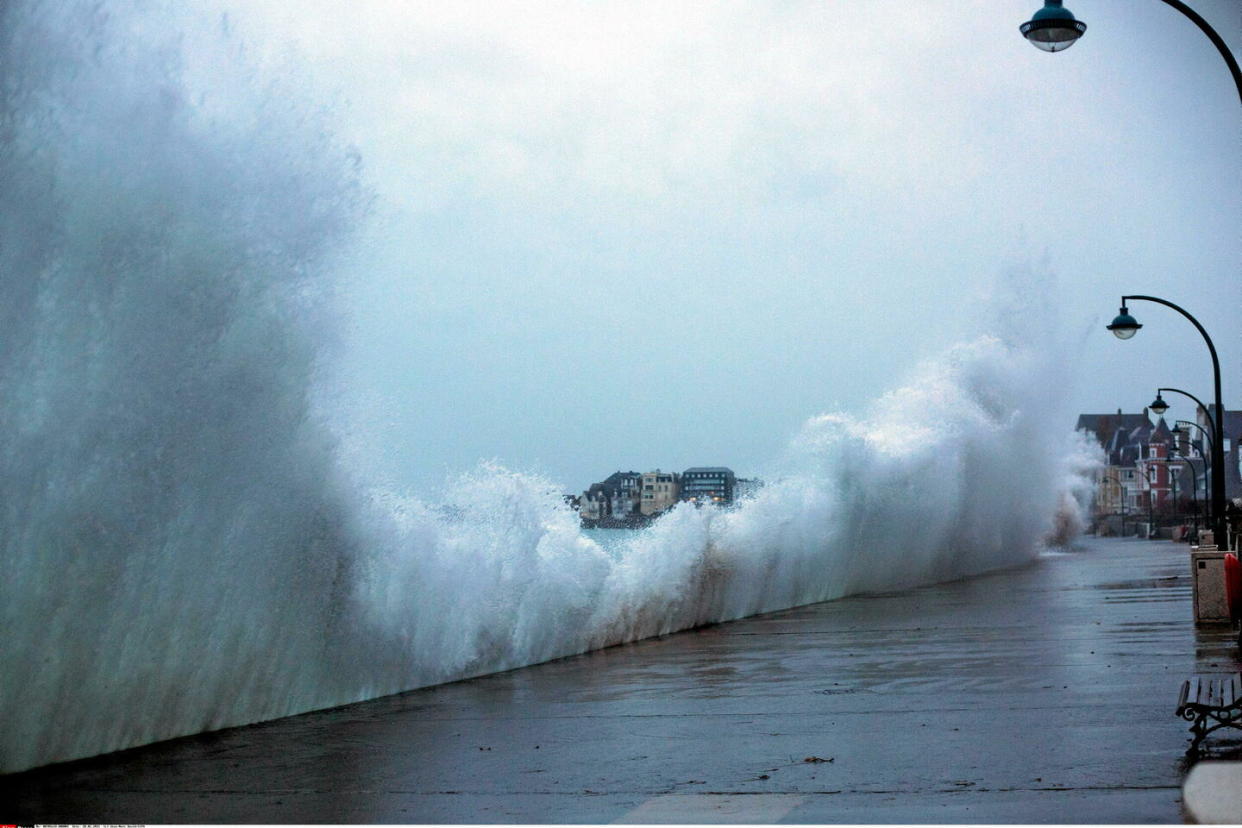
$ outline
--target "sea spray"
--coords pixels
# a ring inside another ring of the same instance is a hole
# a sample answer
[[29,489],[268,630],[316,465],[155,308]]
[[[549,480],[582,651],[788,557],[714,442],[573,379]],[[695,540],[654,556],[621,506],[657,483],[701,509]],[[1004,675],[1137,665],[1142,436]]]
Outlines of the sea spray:
[[1038,381],[1047,364],[1048,349],[1019,349],[993,337],[982,337],[926,362],[907,385],[884,396],[866,419],[837,414],[812,417],[793,440],[781,475],[729,510],[681,504],[644,531],[632,533],[608,554],[576,528],[577,520],[549,481],[487,464],[457,480],[444,507],[382,498],[367,522],[367,577],[358,584],[360,605],[370,607],[369,624],[402,636],[418,684],[474,675],[701,625],[868,591],[888,590],[976,574],[1031,561],[1056,530],[1067,540],[1077,522],[1092,461],[1080,438],[1047,413],[1049,398]]
[[0,339],[0,567],[0,621],[0,770],[13,771],[185,734],[320,708],[842,595],[957,577],[1029,561],[1077,485],[1080,451],[1049,404],[1056,348],[1043,338],[1035,349],[985,336],[935,357],[861,418],[835,413],[810,418],[758,495],[726,510],[682,505],[608,552],[583,532],[552,481],[488,464],[461,475],[438,502],[379,489],[328,429],[329,406],[352,404],[324,391],[321,369],[333,337],[335,263],[364,214],[355,153],[334,143],[323,119],[287,87],[259,79],[224,18],[204,23],[174,6],[24,2],[0,4],[0,272],[4,334]]
[[332,484],[333,440],[312,415],[309,396],[322,334],[330,319],[325,262],[357,214],[357,191],[347,153],[331,148],[311,117],[250,79],[224,26],[180,32],[158,7],[50,2],[0,6],[0,260],[5,334],[0,338],[0,473],[3,663],[0,676],[0,769],[13,770],[191,732],[278,716],[356,695],[345,632],[353,570],[340,497]]

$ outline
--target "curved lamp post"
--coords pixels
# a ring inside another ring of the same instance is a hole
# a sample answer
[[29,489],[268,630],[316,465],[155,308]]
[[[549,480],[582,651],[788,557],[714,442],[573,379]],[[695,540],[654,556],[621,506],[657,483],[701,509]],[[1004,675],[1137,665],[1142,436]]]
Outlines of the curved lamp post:
[[[1216,412],[1223,412],[1219,359],[1214,344],[1204,328],[1188,311],[1173,303],[1157,297],[1141,295],[1122,296],[1120,313],[1107,328],[1121,339],[1129,339],[1142,327],[1129,312],[1125,303],[1130,300],[1149,301],[1163,305],[1180,313],[1193,324],[1202,336],[1208,347],[1212,359]],[[1225,485],[1222,424],[1224,419],[1218,413],[1214,422],[1214,437],[1211,448],[1211,497],[1213,526],[1219,543],[1223,544],[1226,538],[1224,517],[1225,509]]]
[[1215,421],[1208,407],[1198,398],[1192,394],[1180,389],[1169,387],[1158,388],[1156,399],[1147,407],[1161,417],[1168,408],[1168,404],[1163,401],[1161,394],[1166,391],[1180,394],[1194,401],[1204,413],[1204,415],[1213,431],[1215,431]]
[[1181,434],[1181,426],[1192,426],[1197,429],[1202,433],[1209,448],[1209,453],[1214,450],[1214,442],[1210,434],[1203,427],[1192,421],[1179,420],[1174,422],[1176,427],[1174,431],[1175,434]]
[[[1172,431],[1176,437],[1186,433],[1186,438],[1190,440],[1190,434],[1182,426],[1193,426],[1203,434],[1203,438],[1211,447],[1212,439],[1199,423],[1186,420],[1175,421]],[[1203,465],[1203,492],[1207,493],[1207,458],[1200,455],[1199,460]],[[1199,480],[1195,480],[1195,501],[1199,500]],[[1206,516],[1207,520],[1212,520],[1211,505],[1209,503]],[[1194,464],[1191,464],[1190,473],[1195,474]],[[1183,460],[1189,463],[1192,458],[1184,456]]]
[[[1156,398],[1148,407],[1155,412],[1158,416],[1162,416],[1169,407],[1160,394],[1167,391],[1180,394],[1195,402],[1203,412],[1204,416],[1207,421],[1212,434],[1216,431],[1215,421],[1208,407],[1198,398],[1192,394],[1180,389],[1169,387],[1158,388]],[[1192,425],[1203,433],[1209,447],[1214,442],[1209,433],[1195,422],[1177,420],[1174,425],[1173,434],[1179,433],[1177,425],[1184,422],[1188,425]],[[1204,477],[1207,486],[1207,469],[1205,460]]]
[[[1036,47],[1048,52],[1064,51],[1086,32],[1086,24],[1075,19],[1072,13],[1062,7],[1062,0],[1047,0],[1045,6],[1034,14],[1032,19],[1019,27],[1021,34]],[[1181,0],[1161,0],[1167,5],[1178,11],[1194,23],[1211,41],[1227,64],[1238,91],[1239,99],[1242,100],[1242,70],[1222,38],[1203,18]]]

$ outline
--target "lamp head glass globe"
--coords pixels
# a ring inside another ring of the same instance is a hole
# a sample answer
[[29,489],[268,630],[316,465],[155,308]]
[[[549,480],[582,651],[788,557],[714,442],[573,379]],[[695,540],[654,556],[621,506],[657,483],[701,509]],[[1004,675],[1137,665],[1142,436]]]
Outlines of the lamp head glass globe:
[[1020,25],[1020,33],[1033,45],[1044,51],[1051,52],[1063,51],[1073,45],[1085,32],[1086,24],[1075,19],[1074,15],[1062,6],[1062,0],[1047,0],[1045,6],[1034,14],[1031,20]]
[[1136,319],[1129,314],[1127,308],[1123,306],[1120,313],[1106,328],[1111,331],[1120,339],[1128,339],[1134,336],[1142,326]]

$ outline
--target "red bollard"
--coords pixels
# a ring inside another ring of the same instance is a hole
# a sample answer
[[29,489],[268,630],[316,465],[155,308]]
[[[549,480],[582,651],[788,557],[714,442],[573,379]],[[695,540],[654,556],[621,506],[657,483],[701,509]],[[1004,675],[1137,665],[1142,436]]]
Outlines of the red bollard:
[[1225,591],[1227,604],[1231,619],[1236,622],[1242,619],[1242,564],[1234,553],[1228,553],[1224,557]]

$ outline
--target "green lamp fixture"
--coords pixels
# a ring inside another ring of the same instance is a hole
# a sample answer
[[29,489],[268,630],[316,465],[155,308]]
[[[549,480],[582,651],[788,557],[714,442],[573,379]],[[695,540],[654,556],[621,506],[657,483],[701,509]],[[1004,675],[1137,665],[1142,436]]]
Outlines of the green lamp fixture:
[[1156,397],[1156,399],[1147,407],[1158,416],[1162,416],[1168,410],[1169,406],[1163,399],[1159,391]]
[[1086,31],[1086,24],[1075,19],[1074,15],[1062,6],[1062,0],[1046,0],[1044,7],[1035,13],[1030,21],[1025,22],[1019,27],[1022,35],[1036,47],[1046,52],[1056,52],[1069,48]]
[[1106,328],[1114,333],[1117,338],[1125,340],[1133,337],[1142,326],[1136,319],[1129,314],[1126,306],[1122,305],[1120,309],[1120,313]]

